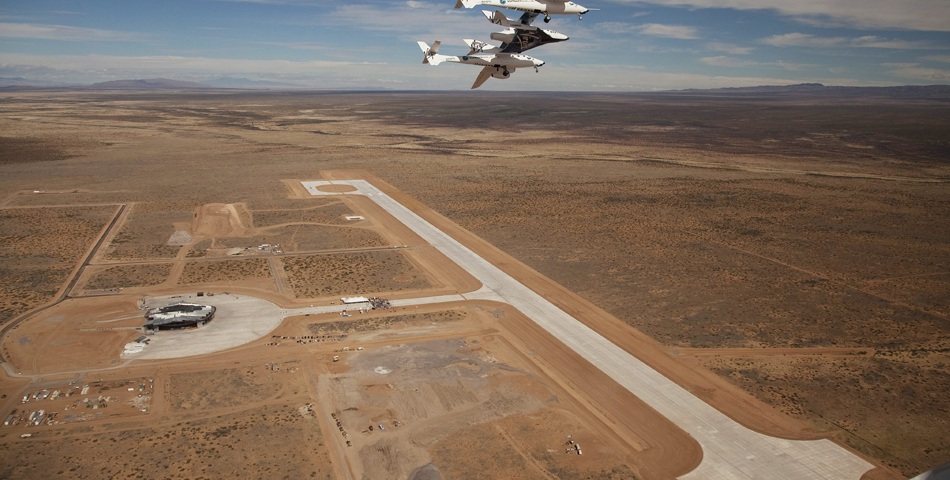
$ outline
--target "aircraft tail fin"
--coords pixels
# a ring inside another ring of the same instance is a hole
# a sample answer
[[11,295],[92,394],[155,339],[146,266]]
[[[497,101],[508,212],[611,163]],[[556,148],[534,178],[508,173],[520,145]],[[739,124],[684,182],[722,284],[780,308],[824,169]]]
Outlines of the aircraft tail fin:
[[438,54],[438,51],[442,41],[436,40],[431,47],[424,42],[420,41],[417,42],[424,54],[424,58],[422,63],[426,64],[437,65],[443,61],[443,56]]
[[533,30],[537,29],[530,23],[539,15],[535,13],[525,13],[517,20],[513,20],[509,18],[501,12],[497,10],[491,12],[483,10],[482,13],[491,23],[510,28],[521,28]]
[[470,49],[469,56],[478,53],[489,52],[493,51],[497,49],[497,47],[481,41],[472,39],[462,39],[465,43]]
[[508,26],[507,23],[510,20],[503,14],[497,10],[493,12],[482,10],[483,15],[488,19],[491,23],[499,25]]
[[464,7],[469,9],[473,8],[481,3],[479,0],[458,0],[454,8],[459,8]]

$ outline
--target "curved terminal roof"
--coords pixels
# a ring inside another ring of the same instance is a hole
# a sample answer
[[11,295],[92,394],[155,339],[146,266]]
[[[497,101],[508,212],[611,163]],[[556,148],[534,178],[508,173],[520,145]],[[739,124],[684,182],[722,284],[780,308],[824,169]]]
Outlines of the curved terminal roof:
[[146,314],[146,318],[145,327],[152,328],[193,324],[210,320],[214,314],[215,310],[214,306],[194,304],[192,303],[181,302],[174,304],[150,309]]

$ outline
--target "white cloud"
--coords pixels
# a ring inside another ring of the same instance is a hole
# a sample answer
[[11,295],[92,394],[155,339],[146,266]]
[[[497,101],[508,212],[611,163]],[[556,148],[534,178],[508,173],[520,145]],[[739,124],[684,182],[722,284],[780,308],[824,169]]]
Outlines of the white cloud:
[[669,6],[697,8],[722,8],[742,10],[774,10],[782,14],[803,20],[818,21],[825,19],[835,24],[861,28],[894,28],[915,30],[950,31],[950,11],[945,0],[757,0],[607,0],[615,3],[635,5],[647,4]]
[[320,44],[303,42],[251,42],[249,43],[260,45],[273,46],[286,48],[294,50],[320,51],[327,52],[338,50],[338,46],[332,46],[324,44]]
[[395,34],[405,41],[424,40],[431,43],[435,39],[444,40],[449,44],[462,46],[461,38],[472,38],[486,40],[486,25],[491,26],[480,13],[470,10],[454,10],[451,4],[437,4],[416,1],[391,5],[373,5],[344,3],[339,5],[333,10],[319,16],[313,20],[322,26],[348,26],[364,35]]
[[645,24],[638,27],[639,33],[652,36],[677,39],[697,39],[698,37],[696,28],[688,26],[656,24]]
[[315,7],[324,5],[322,2],[303,0],[212,0],[224,3],[249,3],[254,4],[277,5],[311,6]]
[[[360,29],[371,29],[375,31],[402,32],[423,30],[441,24],[446,24],[450,28],[473,24],[483,27],[482,22],[487,23],[482,16],[467,15],[470,11],[457,10],[420,2],[411,2],[415,5],[407,9],[403,5],[388,7],[363,4],[340,4],[336,9],[319,17],[334,25],[351,25]],[[425,9],[427,14],[420,14],[419,9]]]
[[893,69],[906,68],[916,67],[921,64],[914,62],[889,62],[879,64],[884,67]]
[[744,67],[757,65],[757,62],[749,61],[726,56],[713,56],[709,57],[704,57],[700,59],[701,62],[708,65],[719,67],[727,67],[731,68],[738,67]]
[[84,28],[59,25],[38,24],[26,23],[0,23],[0,37],[71,41],[125,41],[140,40],[141,36],[135,33],[109,30]]
[[761,66],[770,67],[777,67],[783,70],[791,72],[796,71],[801,71],[815,67],[815,65],[792,63],[782,61],[770,62],[766,63],[737,58],[726,56],[710,56],[699,59],[703,63],[712,66],[730,68],[740,68]]
[[[233,76],[286,82],[309,88],[364,88],[447,89],[468,90],[478,69],[459,65],[448,65],[435,67],[418,64],[355,63],[318,61],[249,60],[196,57],[154,56],[129,57],[96,55],[52,55],[1,54],[0,59],[0,74],[11,76],[29,72],[31,77],[38,77],[70,83],[90,83],[108,80],[163,77],[183,80],[204,81],[222,76]],[[518,71],[510,80],[489,82],[483,88],[487,90],[537,90],[634,91],[788,84],[799,83],[798,79],[760,77],[703,75],[699,74],[654,72],[640,66],[574,64],[570,65],[553,63],[536,73],[528,69]]]
[[906,66],[895,68],[889,71],[892,74],[899,77],[935,84],[942,84],[950,82],[950,70],[946,69],[928,68],[917,66]]
[[758,40],[764,44],[782,47],[794,46],[826,48],[831,47],[846,47],[892,49],[912,49],[935,48],[930,43],[890,39],[873,36],[864,36],[851,38],[845,37],[821,37],[809,34],[799,33],[789,33],[787,34],[775,35]]
[[817,37],[813,35],[800,33],[790,33],[788,34],[774,35],[760,40],[760,42],[768,45],[784,47],[789,46],[822,47],[827,47],[845,45],[848,43],[847,39],[842,37]]
[[688,26],[659,24],[632,24],[621,22],[600,22],[595,26],[600,30],[617,34],[625,34],[636,33],[651,36],[678,39],[694,39],[698,38],[696,28]]
[[600,22],[595,25],[597,29],[610,33],[619,34],[632,33],[636,32],[637,25],[621,22]]
[[926,42],[912,41],[889,39],[882,38],[874,36],[864,36],[851,39],[851,45],[855,47],[890,49],[921,49],[932,48],[934,47]]
[[570,90],[625,91],[652,91],[736,87],[770,85],[785,85],[801,83],[798,79],[771,77],[744,76],[740,74],[734,76],[652,71],[639,67],[612,65],[581,65],[572,69],[561,66],[554,66],[549,70],[542,69],[544,83],[551,82]]
[[444,9],[446,4],[441,4],[437,3],[420,1],[416,0],[408,0],[404,3],[410,8],[415,9],[423,9],[427,10]]
[[149,76],[164,75],[182,75],[189,76],[211,74],[241,74],[251,72],[266,72],[270,74],[302,74],[327,69],[335,69],[350,68],[361,63],[351,62],[267,60],[172,56],[125,56],[103,55],[53,55],[1,54],[0,61],[5,65],[28,65],[34,68],[48,68],[73,71],[87,76],[99,74],[108,75],[122,75],[135,73],[139,79],[143,75]]
[[787,71],[802,71],[808,69],[815,68],[815,65],[809,64],[792,63],[780,60],[780,61],[775,62],[776,65],[783,69]]
[[925,60],[937,62],[944,63],[950,63],[950,55],[932,55],[930,56],[926,56],[922,58]]
[[742,47],[731,44],[716,42],[706,44],[707,48],[714,51],[718,51],[728,53],[734,55],[746,55],[752,52],[753,48],[749,47]]

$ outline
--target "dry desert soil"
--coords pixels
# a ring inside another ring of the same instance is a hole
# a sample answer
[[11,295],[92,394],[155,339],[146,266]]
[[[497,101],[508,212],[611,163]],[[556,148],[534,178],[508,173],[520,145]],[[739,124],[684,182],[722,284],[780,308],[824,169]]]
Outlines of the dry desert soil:
[[232,293],[264,299],[284,308],[334,305],[347,294],[397,299],[473,292],[479,283],[374,204],[358,196],[308,196],[300,181],[364,178],[509,272],[517,272],[564,307],[596,312],[588,324],[721,411],[753,429],[785,438],[832,438],[875,464],[866,479],[903,478],[950,460],[950,99],[732,93],[603,94],[29,91],[0,94],[0,387],[0,478],[673,478],[695,469],[703,453],[690,437],[508,306],[486,301],[454,302],[360,312],[290,316],[263,338],[217,353],[157,361],[121,354],[142,332],[144,300],[162,296]]

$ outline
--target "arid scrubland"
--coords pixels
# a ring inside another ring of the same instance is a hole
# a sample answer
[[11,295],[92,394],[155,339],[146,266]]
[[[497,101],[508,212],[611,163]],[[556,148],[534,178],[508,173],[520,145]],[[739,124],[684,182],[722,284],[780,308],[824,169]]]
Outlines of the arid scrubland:
[[82,259],[89,246],[99,232],[111,218],[116,206],[92,206],[84,207],[58,206],[50,208],[20,208],[0,209],[0,298],[0,318],[8,320],[54,298],[71,272]]
[[240,260],[228,260],[209,262],[191,262],[187,263],[179,280],[181,284],[225,283],[231,280],[250,278],[265,278],[269,276],[269,271],[267,263],[264,259],[255,258]]
[[[127,217],[103,251],[105,262],[171,261],[180,255],[191,260],[180,274],[181,284],[218,281],[237,276],[269,277],[271,263],[247,257],[214,262],[201,258],[265,244],[281,244],[285,251],[390,247],[375,231],[339,220],[348,210],[333,201],[290,199],[284,179],[318,179],[322,170],[367,171],[667,346],[673,356],[705,366],[768,403],[909,476],[950,459],[950,283],[950,108],[945,99],[744,94],[578,94],[190,92],[173,93],[5,92],[0,95],[0,209],[3,322],[52,299],[121,203],[129,205]],[[323,460],[327,450],[276,452],[275,437],[320,443],[320,435],[296,422],[299,412],[278,401],[256,416],[236,414],[185,420],[179,425],[81,438],[93,452],[103,443],[140,459],[118,468],[103,451],[79,463],[76,456],[41,455],[7,473],[13,476],[146,474],[133,464],[146,463],[169,475],[183,462],[194,473],[212,478],[238,473],[218,465],[201,465],[199,460],[227,448],[245,456],[259,455],[262,476],[331,477],[330,470],[302,471],[293,466],[303,457]],[[293,295],[300,298],[431,287],[399,249],[278,258]],[[242,225],[257,230],[245,236],[208,239],[186,246],[168,245],[169,238],[208,204],[247,204]],[[434,459],[458,457],[479,440],[521,429],[534,436],[552,410],[540,409],[459,431],[470,440],[439,443],[430,454]],[[122,288],[115,274],[141,278],[125,287],[154,285],[165,270],[123,265],[91,270],[86,288]],[[488,449],[456,465],[460,473],[492,461],[523,461]],[[625,465],[604,464],[598,476],[626,478]],[[199,395],[179,394],[175,406],[200,409]],[[228,369],[224,390],[240,389],[241,371]],[[173,385],[199,387],[201,376],[172,377]],[[574,472],[553,458],[544,460],[552,471]],[[43,443],[53,451],[69,440],[52,438]],[[156,453],[181,450],[175,459]],[[148,450],[131,446],[147,440]]]
[[167,280],[172,267],[170,263],[153,263],[147,264],[119,265],[101,268],[90,271],[90,280],[83,286],[87,290],[102,290],[152,286],[161,284]]
[[413,273],[414,268],[401,251],[384,251],[326,255],[298,256],[281,260],[296,295],[302,298],[319,297],[335,295],[350,295],[354,292],[388,292],[413,289],[422,289],[429,286],[427,280]]

